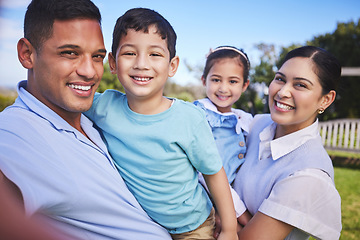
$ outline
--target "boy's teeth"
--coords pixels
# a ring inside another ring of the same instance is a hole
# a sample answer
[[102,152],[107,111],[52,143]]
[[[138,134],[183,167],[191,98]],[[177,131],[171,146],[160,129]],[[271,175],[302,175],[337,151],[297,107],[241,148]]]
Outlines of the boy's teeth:
[[278,102],[276,102],[276,106],[280,108],[286,110],[290,110],[295,108],[284,104],[282,104]]
[[74,89],[80,90],[87,91],[91,89],[91,86],[87,86],[79,85],[69,84],[68,86]]
[[148,81],[151,79],[148,77],[133,77],[135,80],[140,81]]

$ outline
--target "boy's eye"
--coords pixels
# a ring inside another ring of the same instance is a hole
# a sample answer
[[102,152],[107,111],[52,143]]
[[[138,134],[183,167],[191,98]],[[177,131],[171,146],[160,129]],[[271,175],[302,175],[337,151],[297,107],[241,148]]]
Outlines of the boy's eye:
[[150,56],[152,56],[161,57],[162,55],[158,53],[151,53]]
[[230,80],[231,85],[232,84],[235,84],[239,82],[236,80]]

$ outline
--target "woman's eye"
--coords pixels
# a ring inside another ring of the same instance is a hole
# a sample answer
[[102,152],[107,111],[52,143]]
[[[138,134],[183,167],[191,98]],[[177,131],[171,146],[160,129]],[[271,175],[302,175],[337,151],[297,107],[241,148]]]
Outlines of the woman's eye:
[[307,85],[300,83],[298,83],[294,85],[297,87],[303,88],[307,88]]
[[277,78],[276,76],[274,80],[284,82],[286,81],[281,77],[278,76]]

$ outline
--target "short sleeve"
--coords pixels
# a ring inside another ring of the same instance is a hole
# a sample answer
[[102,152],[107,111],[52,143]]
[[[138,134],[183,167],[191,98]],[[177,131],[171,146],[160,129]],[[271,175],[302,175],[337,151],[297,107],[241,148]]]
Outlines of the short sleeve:
[[192,139],[186,150],[185,150],[188,157],[194,167],[200,172],[207,175],[212,175],[217,173],[222,167],[222,161],[220,156],[214,139],[212,134],[211,129],[206,120],[204,115],[199,123],[194,125],[192,133]]
[[269,197],[260,206],[259,211],[266,215],[289,224],[320,239],[339,239],[341,230],[341,200],[339,194],[336,189],[331,178],[324,172],[318,169],[307,169],[298,172],[278,182],[274,187]]

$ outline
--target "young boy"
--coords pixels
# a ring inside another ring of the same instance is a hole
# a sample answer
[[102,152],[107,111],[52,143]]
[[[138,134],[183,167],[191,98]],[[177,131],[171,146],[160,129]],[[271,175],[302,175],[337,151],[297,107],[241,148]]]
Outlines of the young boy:
[[109,55],[109,63],[112,73],[117,75],[119,80],[125,89],[126,95],[117,91],[109,90],[102,94],[96,95],[93,106],[87,114],[101,130],[109,148],[110,153],[130,190],[150,217],[167,229],[174,239],[213,239],[214,223],[214,210],[205,190],[198,182],[197,170],[203,173],[220,216],[222,223],[222,231],[219,239],[237,239],[236,230],[236,219],[228,183],[211,131],[201,110],[191,104],[180,100],[163,97],[163,90],[168,77],[172,77],[176,73],[179,63],[179,59],[175,52],[176,35],[172,27],[165,18],[153,10],[141,8],[136,8],[128,11],[118,19],[114,29],[112,51]]

